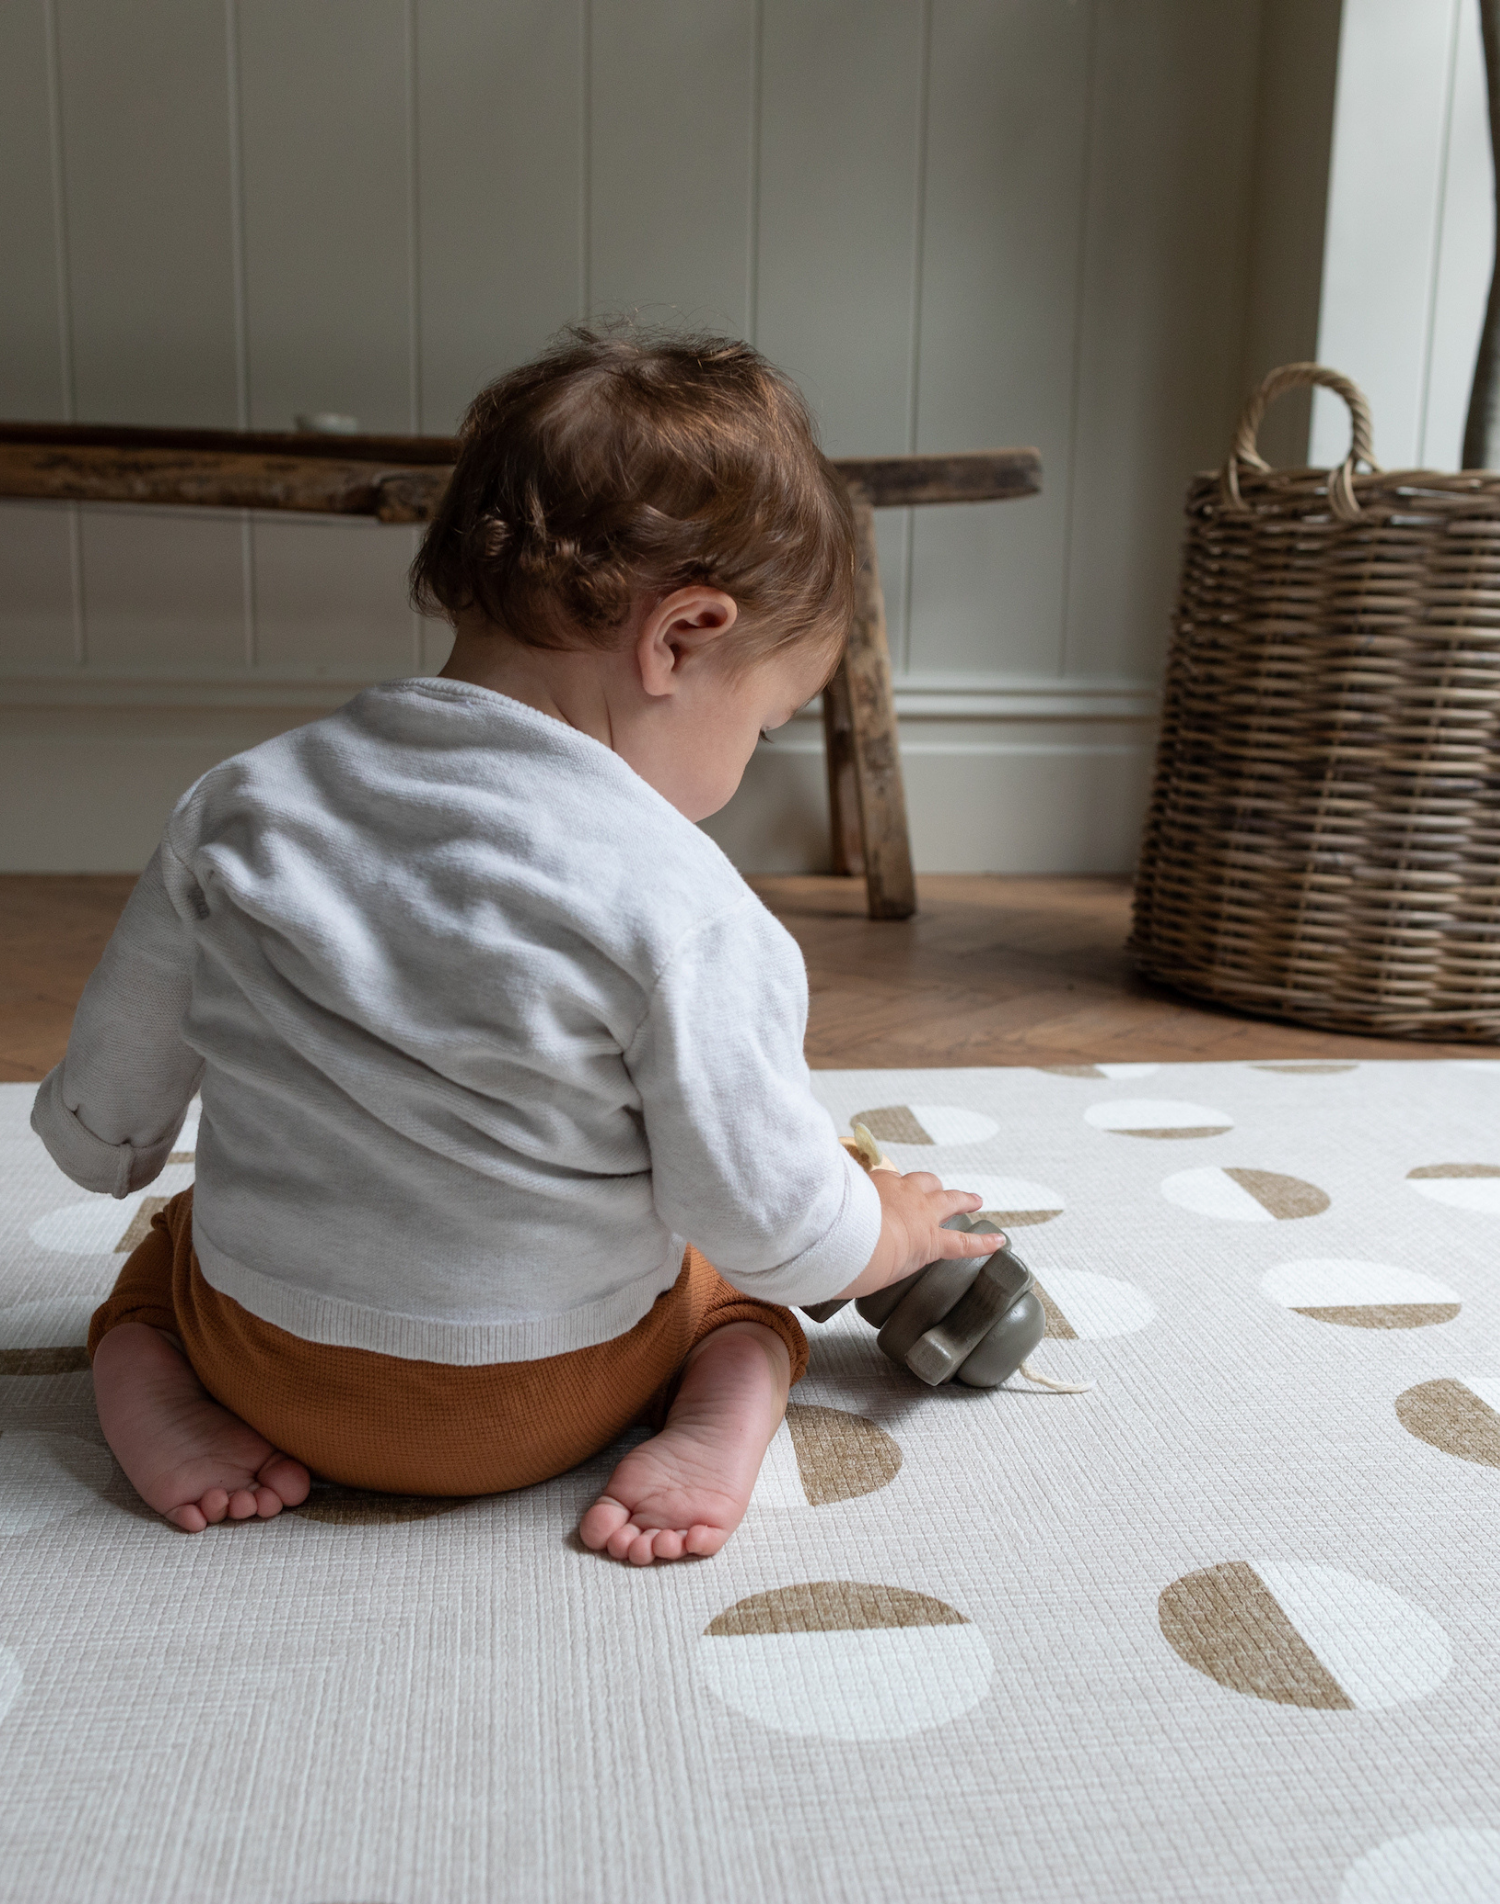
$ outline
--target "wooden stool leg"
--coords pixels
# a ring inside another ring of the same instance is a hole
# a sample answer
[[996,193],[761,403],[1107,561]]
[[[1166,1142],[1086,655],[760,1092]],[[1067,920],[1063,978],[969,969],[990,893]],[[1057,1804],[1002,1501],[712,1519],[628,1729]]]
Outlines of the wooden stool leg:
[[862,833],[855,768],[850,687],[845,659],[841,659],[838,669],[824,689],[822,704],[830,817],[832,871],[838,875],[859,876],[865,872]]
[[[879,577],[872,506],[854,496],[857,549],[856,605],[853,626],[845,658],[824,700],[825,735],[844,746],[837,727],[841,716],[839,681],[847,698],[849,763],[856,796],[870,918],[905,919],[917,910],[904,789],[898,745],[883,597]],[[829,767],[835,863],[849,849],[839,843],[849,835],[842,754],[830,744]]]

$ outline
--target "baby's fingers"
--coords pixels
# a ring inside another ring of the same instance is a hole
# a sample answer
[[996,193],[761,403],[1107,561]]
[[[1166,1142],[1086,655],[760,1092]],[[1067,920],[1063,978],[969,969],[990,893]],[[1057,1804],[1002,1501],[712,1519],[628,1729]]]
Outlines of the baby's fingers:
[[989,1233],[977,1235],[970,1233],[939,1229],[936,1238],[937,1245],[934,1260],[944,1260],[992,1255],[997,1249],[1004,1247],[1008,1239],[1003,1235]]

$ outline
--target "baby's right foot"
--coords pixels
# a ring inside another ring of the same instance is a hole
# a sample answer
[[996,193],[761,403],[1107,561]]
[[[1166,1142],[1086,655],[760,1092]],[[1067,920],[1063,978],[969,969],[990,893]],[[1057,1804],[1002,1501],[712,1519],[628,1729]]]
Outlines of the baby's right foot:
[[579,1531],[585,1546],[637,1565],[717,1553],[743,1518],[767,1447],[784,1415],[790,1376],[790,1360],[782,1338],[763,1324],[731,1323],[707,1336],[687,1362],[677,1398],[660,1433],[631,1451],[616,1467],[604,1492],[583,1517]]
[[215,1522],[269,1518],[306,1500],[311,1485],[306,1467],[272,1447],[261,1435],[208,1396],[183,1354],[157,1328],[127,1322],[106,1333],[95,1354],[93,1371],[99,1419],[111,1451],[143,1500],[183,1531],[196,1532]]

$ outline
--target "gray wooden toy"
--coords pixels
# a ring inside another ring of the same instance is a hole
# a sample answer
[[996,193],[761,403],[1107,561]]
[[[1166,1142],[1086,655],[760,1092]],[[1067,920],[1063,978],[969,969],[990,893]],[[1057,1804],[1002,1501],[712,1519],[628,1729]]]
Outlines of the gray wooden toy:
[[[856,1302],[857,1313],[878,1329],[877,1344],[884,1353],[931,1387],[954,1381],[978,1389],[996,1388],[1016,1372],[1037,1385],[1065,1392],[1085,1392],[1095,1384],[1064,1384],[1033,1372],[1025,1361],[1045,1335],[1046,1315],[1032,1274],[994,1223],[959,1213],[942,1227],[998,1237],[998,1246],[988,1258],[934,1261],[910,1276]],[[880,1153],[862,1126],[856,1126],[855,1141],[842,1140],[866,1168],[891,1168],[884,1158],[872,1164],[867,1152]],[[806,1306],[804,1313],[821,1324],[846,1306],[846,1298]]]

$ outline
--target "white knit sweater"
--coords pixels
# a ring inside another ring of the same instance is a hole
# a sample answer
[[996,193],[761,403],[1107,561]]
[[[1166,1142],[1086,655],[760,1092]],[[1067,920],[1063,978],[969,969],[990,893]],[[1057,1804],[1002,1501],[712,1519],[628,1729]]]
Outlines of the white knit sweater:
[[81,1185],[122,1196],[154,1179],[201,1084],[193,1238],[205,1278],[256,1315],[303,1338],[454,1365],[526,1360],[592,1345],[626,1332],[676,1278],[688,1238],[741,1290],[776,1301],[815,1302],[847,1286],[874,1251],[879,1201],[811,1094],[802,1049],[808,995],[801,953],[712,842],[603,745],[502,695],[457,682],[417,678],[367,690],[334,714],[215,767],[180,802],[81,1001],[64,1061],[40,1086],[32,1121],[59,1165]]

